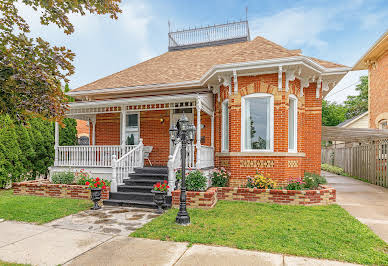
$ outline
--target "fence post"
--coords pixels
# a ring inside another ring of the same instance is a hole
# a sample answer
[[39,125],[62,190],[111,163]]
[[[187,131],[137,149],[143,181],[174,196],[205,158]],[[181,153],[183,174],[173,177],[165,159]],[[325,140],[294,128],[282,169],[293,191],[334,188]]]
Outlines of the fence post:
[[111,166],[112,164],[112,175],[111,188],[111,192],[117,192],[117,161],[116,156],[114,153],[112,156]]

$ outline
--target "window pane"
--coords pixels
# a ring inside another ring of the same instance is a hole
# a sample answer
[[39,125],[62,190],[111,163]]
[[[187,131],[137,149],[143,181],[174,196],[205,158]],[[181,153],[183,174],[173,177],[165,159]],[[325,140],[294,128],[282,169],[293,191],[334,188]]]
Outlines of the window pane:
[[128,116],[127,114],[126,125],[128,127],[132,127],[130,128],[137,127],[138,127],[138,114],[129,114]]
[[295,121],[295,115],[296,103],[295,99],[290,98],[289,101],[289,108],[288,127],[288,147],[290,150],[294,150],[295,148]]
[[229,147],[229,123],[228,102],[224,102],[222,106],[223,110],[222,108],[222,150],[227,151]]
[[245,100],[246,105],[245,108],[245,123],[246,127],[245,146],[246,149],[270,149],[270,108],[270,97],[262,97],[258,98],[249,98]]

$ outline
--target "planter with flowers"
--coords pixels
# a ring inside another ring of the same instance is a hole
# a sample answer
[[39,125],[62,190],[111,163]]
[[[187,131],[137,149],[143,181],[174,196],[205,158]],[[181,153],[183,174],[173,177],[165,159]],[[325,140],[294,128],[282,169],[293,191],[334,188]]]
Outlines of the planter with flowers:
[[166,195],[169,187],[167,183],[167,180],[162,181],[164,182],[159,182],[155,184],[154,183],[153,190],[150,191],[155,194],[154,195],[153,199],[158,208],[156,212],[160,214],[164,212],[163,209],[163,205],[165,205],[166,201]]
[[98,204],[98,200],[99,202],[101,199],[101,193],[102,189],[105,189],[110,186],[109,181],[106,181],[98,177],[94,179],[90,179],[90,180],[85,182],[85,185],[89,186],[89,187],[91,191],[91,200],[93,201],[94,205],[91,209],[93,210],[97,210],[101,208]]

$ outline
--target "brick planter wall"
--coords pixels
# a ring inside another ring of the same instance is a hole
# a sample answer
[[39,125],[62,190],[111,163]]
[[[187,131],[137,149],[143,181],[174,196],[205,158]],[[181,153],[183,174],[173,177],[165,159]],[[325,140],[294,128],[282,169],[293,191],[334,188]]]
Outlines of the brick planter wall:
[[[186,202],[188,207],[197,208],[211,208],[216,204],[217,200],[217,188],[213,187],[206,190],[208,191],[203,192],[191,191],[187,191],[186,196],[187,194]],[[172,206],[177,208],[179,207],[180,197],[180,190],[177,190],[172,192]]]
[[[84,199],[90,199],[90,191],[87,186],[83,185],[75,185],[57,184],[53,184],[46,180],[35,180],[31,181],[13,183],[13,193],[16,195],[29,195],[49,197],[63,198]],[[109,194],[110,188],[106,188],[108,189],[102,190],[102,200],[109,199]]]
[[[336,202],[336,189],[326,186],[321,186],[319,190],[304,190],[300,191],[296,190],[281,190],[259,189],[228,187],[209,188],[206,192],[199,192],[187,191],[187,206],[197,208],[212,208],[218,200],[247,201],[253,202],[272,203],[291,205],[328,205]],[[178,190],[172,192],[172,199],[173,207],[179,207],[179,201],[180,191]]]

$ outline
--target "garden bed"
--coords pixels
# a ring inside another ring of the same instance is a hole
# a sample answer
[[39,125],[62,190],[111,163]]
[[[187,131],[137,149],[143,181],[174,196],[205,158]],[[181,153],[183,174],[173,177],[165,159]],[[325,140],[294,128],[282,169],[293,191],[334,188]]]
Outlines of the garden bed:
[[[25,181],[26,182],[13,183],[13,193],[17,195],[29,195],[60,198],[85,199],[90,199],[90,190],[87,185],[59,184],[54,184],[45,179],[37,179],[39,180]],[[109,193],[110,189],[108,186],[106,189],[102,189],[101,200],[109,199]]]
[[[296,190],[274,189],[239,188],[235,187],[219,187],[215,188],[213,187],[204,192],[188,191],[187,194],[187,206],[197,208],[212,208],[218,200],[245,201],[267,203],[273,203],[289,205],[328,205],[336,202],[336,189],[320,184],[319,189],[313,190]],[[178,190],[172,192],[172,202],[174,207],[179,207],[179,201],[180,191]]]

